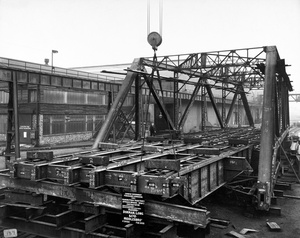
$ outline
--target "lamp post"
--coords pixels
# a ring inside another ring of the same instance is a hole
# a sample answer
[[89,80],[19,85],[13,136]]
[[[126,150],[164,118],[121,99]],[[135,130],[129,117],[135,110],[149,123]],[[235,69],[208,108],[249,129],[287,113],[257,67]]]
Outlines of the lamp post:
[[58,51],[56,50],[52,50],[51,61],[52,71],[52,73],[54,68],[53,65],[53,55],[54,53],[58,53]]

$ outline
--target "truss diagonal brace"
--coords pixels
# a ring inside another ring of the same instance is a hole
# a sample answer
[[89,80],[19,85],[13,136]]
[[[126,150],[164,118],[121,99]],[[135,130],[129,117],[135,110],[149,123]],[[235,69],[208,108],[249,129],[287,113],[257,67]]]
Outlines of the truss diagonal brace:
[[250,126],[254,126],[254,123],[252,115],[250,109],[246,95],[244,89],[242,85],[240,85],[239,88],[240,93],[242,101],[244,106],[245,112],[247,116],[248,121]]
[[[92,148],[94,149],[98,148],[99,141],[100,142],[102,142],[106,140],[118,115],[123,104],[134,81],[137,76],[137,73],[131,72],[127,72],[127,74],[122,85],[119,92],[116,97],[110,110],[109,111],[105,121],[98,134],[97,138],[96,138]],[[131,66],[131,69],[136,70],[139,68],[140,64],[140,59],[138,58],[133,61],[133,62]]]
[[238,91],[236,91],[233,97],[228,113],[226,119],[225,123],[227,126],[229,122],[234,108],[237,98],[238,94]]
[[153,83],[151,83],[148,76],[144,74],[143,75],[148,86],[161,112],[163,116],[166,120],[169,125],[171,130],[176,130],[176,129],[172,120],[163,103],[160,99],[159,95],[158,95]]
[[211,102],[217,117],[219,123],[221,128],[225,128],[224,127],[221,115],[218,109],[215,101],[214,98],[211,88],[211,86],[207,84],[205,84],[205,87],[209,96]]
[[187,118],[187,116],[192,106],[199,91],[201,87],[200,81],[201,83],[202,78],[200,76],[198,83],[195,87],[192,96],[191,94],[191,98],[185,110],[181,119],[180,120],[178,128],[179,128],[184,125],[185,122]]

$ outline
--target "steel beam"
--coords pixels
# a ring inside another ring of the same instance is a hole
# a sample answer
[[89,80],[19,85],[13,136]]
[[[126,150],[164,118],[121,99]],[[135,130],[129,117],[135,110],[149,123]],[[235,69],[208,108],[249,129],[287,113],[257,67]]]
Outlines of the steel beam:
[[[76,201],[80,203],[86,203],[93,204],[97,206],[102,206],[107,208],[111,208],[121,210],[122,202],[122,197],[120,194],[116,194],[104,192],[98,190],[75,187],[66,186],[59,184],[47,182],[37,182],[28,180],[20,179],[13,179],[6,175],[0,174],[1,186],[9,187],[17,189],[21,189],[32,192],[69,199],[72,201]],[[166,203],[160,203],[157,205],[157,201],[150,201],[146,200],[145,207],[147,207],[145,214],[151,216],[156,217],[167,218],[161,211],[168,211],[173,215],[168,216],[169,220],[184,222],[185,221],[188,223],[203,227],[207,225],[208,214],[207,210],[190,207],[183,206],[179,206],[181,210],[178,210],[172,214],[171,210],[174,211],[176,210],[175,205]],[[196,218],[192,216],[189,218],[187,218],[187,214],[196,214],[200,219],[193,219]]]
[[205,209],[201,209],[197,208],[183,206],[172,204],[166,204],[161,202],[153,201],[149,201],[145,203],[145,213],[150,215],[151,216],[170,220],[198,226],[202,228],[205,228],[209,222],[209,216],[210,212]]
[[135,79],[135,138],[133,139],[138,140],[141,138],[140,117],[140,111],[142,111],[141,108],[140,104],[141,98],[141,84],[140,82],[141,78],[139,74]]

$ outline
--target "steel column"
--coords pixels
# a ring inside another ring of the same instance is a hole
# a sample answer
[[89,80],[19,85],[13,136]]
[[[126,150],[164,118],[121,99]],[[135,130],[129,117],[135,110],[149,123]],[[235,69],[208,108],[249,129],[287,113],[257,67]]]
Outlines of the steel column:
[[16,73],[15,71],[12,72],[13,82],[13,108],[14,120],[15,140],[15,156],[16,158],[20,158],[20,145],[19,126],[19,122],[18,103],[18,89]]
[[140,87],[141,87],[140,82],[141,77],[140,76],[136,76],[135,81],[135,140],[141,139],[140,138],[141,133],[140,124],[140,90],[141,90]]
[[178,81],[176,80],[178,77],[178,75],[175,71],[174,76],[174,82],[173,87],[174,87],[173,91],[174,97],[173,96],[174,110],[174,125],[177,130],[181,129],[180,128],[180,127],[179,123],[178,123],[181,118],[179,118],[179,114],[180,108],[178,94],[179,88]]
[[201,122],[201,129],[203,132],[206,128],[206,122],[208,121],[207,114],[207,107],[206,92],[204,84],[206,82],[203,82],[201,86],[201,119],[202,117]]
[[225,78],[223,83],[222,84],[222,119],[224,127],[227,127],[226,118],[226,100],[227,94],[226,89],[228,86],[227,82],[226,84],[227,79]]
[[[40,142],[40,84],[37,85],[36,94],[37,92],[36,99],[36,130],[35,134],[36,146],[39,146]],[[40,82],[41,75],[39,75],[39,80]]]
[[276,137],[280,137],[280,132],[281,134],[280,128],[281,124],[280,123],[281,118],[280,111],[281,106],[280,105],[281,103],[279,99],[280,96],[279,89],[280,91],[279,86],[280,86],[279,83],[275,82],[274,85],[274,119],[274,134]]
[[263,102],[263,113],[261,131],[261,135],[259,160],[258,183],[257,181],[258,195],[258,209],[264,210],[268,210],[271,203],[271,190],[272,192],[271,183],[271,171],[274,140],[274,104],[276,73],[276,69],[277,51],[275,46],[269,46],[265,48],[266,52],[266,59],[265,80]]

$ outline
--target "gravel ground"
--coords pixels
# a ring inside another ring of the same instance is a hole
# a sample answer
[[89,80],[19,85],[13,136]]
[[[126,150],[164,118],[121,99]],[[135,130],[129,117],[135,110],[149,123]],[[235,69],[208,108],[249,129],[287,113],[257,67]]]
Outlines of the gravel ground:
[[[206,206],[211,213],[211,217],[222,219],[229,220],[230,224],[224,229],[212,227],[207,237],[211,238],[226,237],[231,237],[227,233],[231,231],[240,232],[243,228],[256,229],[258,232],[245,233],[244,237],[249,238],[276,238],[280,237],[295,238],[300,238],[300,199],[282,197],[277,199],[277,204],[276,206],[281,208],[281,215],[259,214],[255,213],[250,215],[246,213],[244,208],[232,205],[219,204],[216,202],[207,202]],[[285,190],[284,195],[300,196],[300,184],[293,184],[291,190]],[[280,226],[281,230],[279,231],[271,231],[265,222],[276,222]]]

